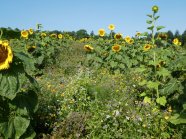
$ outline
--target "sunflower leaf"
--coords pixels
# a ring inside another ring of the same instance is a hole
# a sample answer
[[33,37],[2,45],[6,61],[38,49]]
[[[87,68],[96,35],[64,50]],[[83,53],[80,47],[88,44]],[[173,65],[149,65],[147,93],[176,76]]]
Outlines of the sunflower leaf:
[[151,24],[153,22],[151,20],[147,20],[146,22],[147,24]]
[[168,102],[167,101],[165,96],[161,97],[160,97],[156,99],[156,102],[161,105],[164,106],[166,106],[164,105]]
[[158,26],[156,27],[157,31],[158,31],[166,27],[162,26]]

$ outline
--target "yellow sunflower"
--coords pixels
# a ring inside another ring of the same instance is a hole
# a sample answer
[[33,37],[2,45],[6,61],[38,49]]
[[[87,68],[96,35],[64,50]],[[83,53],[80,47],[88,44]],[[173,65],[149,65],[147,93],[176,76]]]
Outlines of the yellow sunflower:
[[157,70],[161,68],[161,65],[159,64],[157,64],[156,67]]
[[62,34],[58,34],[58,38],[61,39],[63,38],[63,35]]
[[31,27],[28,31],[30,35],[32,35],[34,31],[33,30]]
[[167,40],[168,37],[166,33],[159,33],[158,35],[158,39],[159,38],[162,40]]
[[148,51],[152,46],[149,44],[145,44],[143,48],[144,51]]
[[27,30],[23,30],[22,32],[21,30],[21,37],[26,38],[27,40],[29,33]]
[[41,37],[46,37],[47,36],[46,33],[41,33]]
[[35,49],[36,47],[38,47],[34,45],[34,46],[31,47]]
[[88,45],[84,45],[84,49],[89,52],[90,50],[91,52],[94,48],[92,46]]
[[122,39],[122,37],[123,37],[121,33],[118,33],[114,35],[114,38],[117,39]]
[[115,52],[119,52],[121,50],[121,46],[117,44],[116,44],[112,46],[112,51]]
[[99,36],[103,37],[105,34],[105,30],[103,29],[99,29],[98,33],[99,35]]
[[57,34],[53,33],[50,35],[52,38],[57,38]]
[[141,33],[140,32],[136,32],[135,36],[137,36],[137,37],[141,36]]
[[8,69],[10,65],[8,64],[11,63],[13,58],[13,54],[10,46],[8,45],[3,45],[3,40],[1,44],[0,42],[0,70]]
[[1,44],[5,46],[8,46],[9,44],[8,40],[4,40],[4,42],[3,40]]
[[178,38],[176,38],[173,40],[173,44],[178,45],[179,45],[179,41]]
[[126,43],[133,44],[134,43],[134,39],[130,39],[129,42]]
[[131,37],[129,36],[127,36],[123,39],[128,43],[131,41]]
[[115,29],[115,25],[113,24],[111,24],[108,26],[109,30],[114,30]]

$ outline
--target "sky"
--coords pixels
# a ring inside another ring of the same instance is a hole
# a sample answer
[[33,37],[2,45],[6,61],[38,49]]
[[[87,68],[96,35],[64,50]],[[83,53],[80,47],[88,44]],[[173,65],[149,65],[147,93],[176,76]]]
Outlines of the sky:
[[147,31],[147,26],[146,20],[149,18],[145,15],[152,13],[151,7],[156,4],[159,8],[159,12],[156,14],[161,16],[160,17],[156,24],[161,25],[167,27],[161,31],[165,31],[170,30],[174,33],[177,29],[181,34],[186,28],[186,0],[0,0],[1,7],[0,10],[0,27],[7,27],[23,29],[36,28],[36,24],[39,23],[43,25],[43,30],[47,30],[72,31],[76,31],[80,29],[86,29],[89,34],[92,30],[96,35],[100,28],[105,29],[107,33],[109,33],[108,26],[109,24],[113,24],[116,26],[115,31],[124,35],[135,35],[136,31],[144,32]]

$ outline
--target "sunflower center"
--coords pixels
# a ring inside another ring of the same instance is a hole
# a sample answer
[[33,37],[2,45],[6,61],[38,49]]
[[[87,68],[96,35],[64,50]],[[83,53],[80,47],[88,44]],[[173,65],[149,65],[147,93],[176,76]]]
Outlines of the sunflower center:
[[115,51],[116,50],[119,50],[119,46],[114,46]]
[[0,46],[0,63],[2,63],[7,59],[8,55],[8,50],[6,49],[1,45]]
[[145,48],[147,48],[147,49],[151,47],[148,45],[146,45]]
[[118,39],[122,38],[121,37],[121,35],[117,34],[116,37]]

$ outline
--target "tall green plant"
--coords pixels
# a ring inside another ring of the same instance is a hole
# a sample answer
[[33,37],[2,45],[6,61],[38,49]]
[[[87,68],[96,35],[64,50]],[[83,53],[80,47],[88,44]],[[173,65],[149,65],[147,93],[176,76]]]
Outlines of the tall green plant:
[[[35,134],[34,130],[33,130],[31,125],[32,115],[35,111],[36,113],[38,103],[37,100],[38,85],[33,76],[35,68],[34,65],[34,61],[30,55],[25,52],[21,49],[13,48],[12,52],[13,56],[12,63],[4,69],[1,68],[0,73],[0,134],[6,139],[12,138],[16,139],[23,138],[34,138]],[[0,59],[7,59],[9,58],[4,56],[6,55],[1,54]],[[1,45],[2,49],[5,46]],[[2,52],[6,54],[6,51]]]

